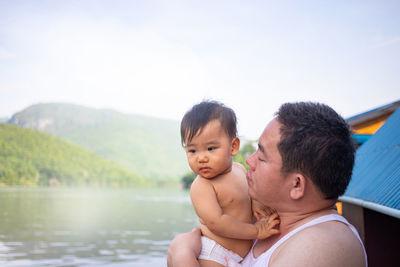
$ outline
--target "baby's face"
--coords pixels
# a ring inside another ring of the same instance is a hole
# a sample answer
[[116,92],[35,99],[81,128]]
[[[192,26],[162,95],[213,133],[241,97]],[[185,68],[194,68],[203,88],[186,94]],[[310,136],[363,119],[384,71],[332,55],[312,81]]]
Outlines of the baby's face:
[[197,174],[205,178],[214,178],[214,177],[231,171],[232,165],[232,156],[233,152],[232,147],[232,140],[221,126],[220,120],[214,120],[209,122],[206,126],[197,133],[189,143],[186,143],[185,148],[189,164],[192,170]]

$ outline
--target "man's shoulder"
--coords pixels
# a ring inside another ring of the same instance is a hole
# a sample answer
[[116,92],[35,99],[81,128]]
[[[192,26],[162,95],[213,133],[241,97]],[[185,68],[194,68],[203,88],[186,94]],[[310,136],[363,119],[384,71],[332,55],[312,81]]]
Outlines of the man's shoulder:
[[288,240],[288,244],[292,244],[295,246],[302,243],[310,243],[310,245],[315,244],[314,246],[319,246],[325,244],[331,246],[337,243],[341,243],[342,245],[351,244],[355,243],[360,244],[357,238],[348,225],[345,224],[339,221],[328,221],[313,225],[302,230],[297,233],[291,238]]
[[287,266],[297,261],[298,266],[358,266],[363,266],[364,260],[363,248],[357,237],[347,225],[338,221],[328,221],[308,227],[298,232],[286,241],[279,250],[275,258],[276,266]]

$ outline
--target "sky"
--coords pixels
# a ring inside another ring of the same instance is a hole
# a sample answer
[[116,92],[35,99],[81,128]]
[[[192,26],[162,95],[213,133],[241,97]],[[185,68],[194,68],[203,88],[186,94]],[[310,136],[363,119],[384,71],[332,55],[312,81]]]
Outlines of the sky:
[[315,101],[328,104],[345,118],[400,99],[400,1],[299,1],[259,1],[213,0],[189,1],[81,0],[36,1],[0,0],[0,117],[9,117],[33,104],[58,102],[71,103],[94,108],[109,108],[122,112],[179,120],[190,107],[204,99],[218,100],[234,109],[238,118],[239,134],[242,138],[256,139],[282,103],[298,101]]

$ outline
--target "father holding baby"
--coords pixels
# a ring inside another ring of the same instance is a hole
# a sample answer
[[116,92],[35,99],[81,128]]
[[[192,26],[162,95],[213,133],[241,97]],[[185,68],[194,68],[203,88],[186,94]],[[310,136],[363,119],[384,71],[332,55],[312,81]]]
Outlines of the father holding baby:
[[[266,206],[274,208],[279,216],[279,233],[266,239],[255,241],[250,251],[241,263],[241,266],[367,266],[365,250],[357,232],[342,216],[338,215],[335,206],[338,197],[344,193],[351,177],[354,160],[354,150],[350,131],[345,121],[330,107],[319,103],[301,102],[283,104],[278,111],[275,118],[268,124],[259,139],[257,151],[246,160],[251,169],[247,172],[248,192],[250,197]],[[189,233],[178,235],[171,244],[168,253],[168,267],[198,266],[197,258],[201,250],[200,231],[196,229]],[[234,262],[228,266],[236,266]]]

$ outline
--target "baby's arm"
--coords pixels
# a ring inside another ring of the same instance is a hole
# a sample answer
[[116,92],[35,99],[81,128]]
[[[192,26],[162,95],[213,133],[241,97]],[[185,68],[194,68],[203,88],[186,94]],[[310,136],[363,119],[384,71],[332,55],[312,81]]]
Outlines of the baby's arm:
[[207,226],[209,230],[218,235],[230,238],[241,239],[263,239],[280,232],[274,228],[279,222],[278,217],[276,214],[261,220],[254,224],[246,223],[242,222],[231,216],[224,213],[219,205],[213,185],[208,181],[202,178],[197,178],[192,185],[190,193],[194,208],[202,223]]
[[253,215],[256,219],[258,221],[262,218],[259,216],[262,216],[264,218],[268,218],[272,215],[277,213],[275,210],[269,207],[264,205],[257,201],[253,199],[252,200],[252,213]]

